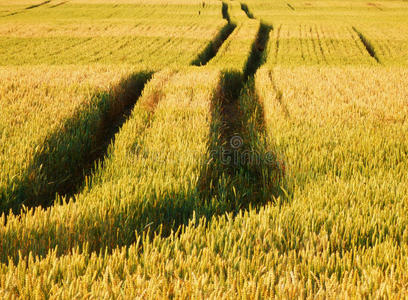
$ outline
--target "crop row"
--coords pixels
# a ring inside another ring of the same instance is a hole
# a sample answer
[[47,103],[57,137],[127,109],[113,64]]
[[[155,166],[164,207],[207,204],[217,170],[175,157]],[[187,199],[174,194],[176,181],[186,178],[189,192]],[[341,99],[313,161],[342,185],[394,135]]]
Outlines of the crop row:
[[373,57],[371,57],[357,33],[350,28],[344,27],[322,26],[302,24],[297,26],[283,25],[279,25],[275,28],[273,36],[270,40],[269,48],[268,63],[272,65],[278,64],[279,65],[373,65],[377,63]]
[[356,26],[355,30],[361,34],[366,41],[367,45],[372,48],[373,52],[380,62],[386,65],[399,66],[408,64],[408,36],[407,31],[408,27],[407,24],[402,23],[402,24],[390,26],[377,26],[375,27],[363,25]]
[[118,68],[108,70],[104,67],[79,69],[74,67],[40,68],[27,72],[27,67],[1,70],[2,83],[0,89],[1,106],[0,125],[0,138],[1,142],[0,161],[1,178],[0,183],[0,205],[2,213],[13,209],[17,212],[23,203],[25,206],[48,205],[57,192],[69,191],[71,185],[77,184],[75,177],[82,176],[80,166],[88,162],[101,145],[107,126],[119,118],[127,106],[131,104],[143,88],[143,84],[149,77],[149,73],[136,71],[132,74],[130,70]]
[[61,37],[39,38],[17,38],[5,37],[0,39],[0,64],[4,66],[11,65],[65,65],[69,64],[84,65],[94,64],[115,65],[143,65],[149,62],[150,67],[157,70],[165,66],[174,66],[187,65],[192,61],[199,51],[205,47],[209,40],[202,39],[172,38],[132,37],[105,37],[83,38]]
[[221,18],[221,2],[209,1],[203,5],[199,0],[186,5],[174,3],[167,5],[160,3],[147,5],[142,3],[136,4],[125,4],[71,3],[52,9],[43,6],[12,16],[0,18],[0,65],[4,66],[25,65],[61,65],[74,64],[78,65],[101,64],[142,65],[148,62],[151,69],[160,69],[164,67],[186,65],[190,63],[196,56],[218,33],[225,26],[226,21]]
[[[0,162],[1,177],[0,194],[0,212],[8,212],[10,208],[16,212],[23,206],[51,205],[56,194],[69,195],[77,190],[83,178],[82,170],[90,169],[94,160],[103,156],[113,128],[117,127],[116,119],[121,119],[128,106],[134,103],[150,73],[142,72],[138,75],[137,68],[128,66],[132,61],[126,60],[127,66],[117,67],[110,71],[103,67],[40,67],[6,67],[1,70],[2,86],[2,112],[0,125],[2,140]],[[8,53],[20,63],[51,64],[66,62],[85,63],[82,59],[94,60],[98,57],[107,59],[109,64],[125,52],[132,51],[127,54],[136,60],[135,64],[141,65],[157,56],[157,61],[139,69],[150,69],[161,64],[182,64],[187,65],[194,62],[202,63],[202,57],[197,55],[198,51],[223,42],[223,32],[231,26],[227,24],[214,36],[212,41],[200,40],[196,46],[187,39],[171,38],[127,38],[123,37],[99,38],[38,38],[34,39],[46,48],[40,50],[31,38],[16,38],[23,41],[20,46],[23,50],[19,53],[15,51],[17,47],[2,47],[2,51]],[[105,46],[112,40],[116,40],[116,50]],[[13,64],[8,55],[1,55],[7,64]],[[128,40],[137,41],[133,52]],[[31,55],[20,55],[25,51]],[[221,17],[221,5],[219,5],[219,14]],[[39,97],[45,101],[38,102]],[[115,56],[109,55],[113,51]],[[12,38],[3,38],[8,41]]]
[[248,9],[264,22],[274,27],[273,37],[271,37],[270,54],[270,61],[278,65],[373,65],[377,63],[392,66],[407,64],[407,51],[408,39],[406,34],[408,15],[407,5],[404,1],[367,3],[363,1],[348,3],[335,1],[333,2],[321,1],[317,3],[302,2],[297,0],[279,3],[268,3],[256,0],[248,0],[247,5]]
[[[239,35],[231,35],[226,44],[228,49],[241,49],[238,65],[243,66],[231,75],[228,68],[221,77],[218,68],[208,67],[198,73],[197,69],[185,70],[184,74],[165,71],[156,74],[145,89],[131,116],[115,138],[115,142],[108,151],[107,158],[88,179],[84,190],[75,196],[75,201],[59,203],[45,210],[41,209],[31,210],[19,216],[9,215],[6,225],[2,229],[2,261],[12,258],[17,259],[19,253],[24,256],[31,252],[36,255],[46,255],[48,251],[58,245],[59,253],[65,253],[78,246],[82,249],[86,245],[93,250],[129,245],[135,238],[135,232],[141,232],[147,227],[158,228],[163,225],[163,232],[168,234],[170,230],[187,221],[194,210],[206,215],[241,207],[239,202],[231,204],[220,202],[217,195],[222,193],[219,189],[212,194],[205,191],[212,184],[227,187],[221,176],[212,177],[214,169],[211,161],[217,161],[216,167],[224,167],[216,154],[221,155],[224,145],[218,141],[226,122],[223,103],[232,99],[223,99],[234,92],[229,80],[241,81],[257,35],[253,30],[253,39],[240,40]],[[251,122],[252,113],[242,109],[238,121]],[[242,132],[242,138],[256,142],[254,128],[246,132]],[[228,58],[230,53],[226,50],[218,52],[221,57]],[[225,201],[231,201],[228,197],[219,196]],[[223,61],[216,56],[215,61]],[[235,190],[243,190],[238,185]],[[211,167],[206,169],[207,161]],[[241,106],[250,106],[249,102]]]
[[[150,24],[172,21],[173,25],[184,23],[184,18],[188,17],[193,23],[197,21],[197,16],[211,17],[211,15],[218,16],[220,3],[216,1],[210,0],[206,1],[204,7],[202,1],[198,0],[186,1],[180,0],[162,1],[164,0],[144,1],[119,1],[114,3],[111,1],[94,1],[90,0],[76,1],[68,1],[60,0],[65,4],[57,6],[57,1],[34,1],[27,0],[10,3],[10,1],[0,1],[0,23],[18,22],[27,23],[33,22],[36,20],[42,20],[46,23],[53,23],[59,19],[63,20],[60,24],[74,23],[83,24],[88,22],[98,25],[99,21],[109,20],[112,24],[129,23],[134,23],[134,20],[143,18],[143,23]],[[174,19],[177,15],[182,18]]]
[[[51,10],[44,7],[24,13],[24,21],[18,16],[6,18],[0,22],[0,65],[49,64],[124,64],[138,65],[149,61],[151,68],[160,69],[164,66],[174,66],[185,65],[197,59],[197,54],[211,41],[217,40],[217,34],[226,28],[225,21],[220,18],[221,3],[211,2],[202,4],[198,2],[190,5],[174,4],[165,7],[161,4],[139,4],[133,5],[123,4],[116,7],[106,4],[69,4]],[[405,64],[407,39],[404,35],[397,35],[393,33],[404,31],[406,26],[404,22],[391,21],[385,16],[379,15],[378,19],[391,25],[381,25],[354,20],[328,23],[310,19],[294,19],[282,20],[278,17],[271,22],[275,29],[270,40],[270,60],[273,64],[284,65],[304,64],[309,65],[368,65],[375,64],[376,60],[387,65]],[[247,22],[256,24],[256,20],[249,20],[241,4],[229,1],[227,5],[231,16],[230,24],[241,24]],[[256,12],[255,16],[268,21],[268,14],[264,9],[273,9],[273,5],[260,4],[251,1],[245,7],[252,17],[251,8]],[[82,7],[86,14],[77,15]],[[82,21],[78,25],[78,17]]]
[[43,255],[58,245],[59,253],[67,253],[70,249],[87,244],[93,250],[114,247],[131,243],[135,238],[135,231],[141,231],[152,222],[154,227],[188,217],[191,206],[197,205],[196,188],[201,166],[206,158],[208,135],[210,131],[210,103],[217,85],[217,72],[206,72],[198,73],[191,71],[185,74],[164,71],[156,74],[146,87],[141,98],[136,105],[131,115],[115,138],[115,143],[110,146],[103,165],[98,165],[94,173],[88,179],[83,191],[75,196],[75,201],[58,203],[45,210],[41,209],[31,210],[20,216],[8,216],[7,225],[1,228],[1,253],[3,262],[9,257],[17,259],[19,251],[24,256],[31,251],[37,255]]
[[299,0],[277,1],[267,2],[260,0],[247,0],[245,2],[254,15],[269,24],[275,26],[279,24],[297,25],[300,24],[311,24],[347,26],[352,26],[365,25],[374,27],[380,27],[384,26],[390,30],[402,24],[407,24],[408,8],[406,1],[377,1],[373,2],[361,1],[320,1],[316,2]]
[[[285,160],[285,191],[276,200],[260,209],[203,219],[198,222],[194,219],[179,232],[166,237],[159,234],[152,238],[147,233],[136,238],[136,243],[127,248],[117,249],[110,253],[95,254],[83,249],[61,256],[59,248],[48,253],[45,258],[36,260],[32,257],[0,267],[0,282],[4,296],[18,295],[23,297],[49,295],[67,298],[74,296],[103,297],[169,297],[186,298],[191,296],[216,298],[312,297],[316,295],[348,297],[368,296],[387,297],[401,297],[407,294],[406,286],[407,220],[406,213],[407,198],[406,175],[408,146],[404,135],[407,129],[405,100],[408,96],[403,79],[408,74],[402,69],[391,70],[369,67],[355,67],[341,68],[325,67],[271,68],[263,67],[256,75],[255,87],[264,110],[265,126],[268,142]],[[123,181],[121,200],[128,199],[124,194],[132,191],[137,178],[128,170],[131,181]],[[253,103],[255,99],[249,88],[241,96],[240,105]],[[177,158],[186,149],[167,143],[161,149],[178,148]],[[151,125],[152,131],[159,112],[163,98],[157,107]],[[162,130],[161,140],[167,141],[168,130]],[[183,117],[191,123],[192,110]],[[190,131],[201,132],[202,121],[199,117],[201,124]],[[179,143],[184,144],[193,134],[189,133]],[[177,97],[177,105],[162,106],[168,110],[180,105]],[[201,69],[195,76],[202,72],[208,78],[208,71]],[[139,152],[150,144],[146,141]],[[178,132],[177,122],[171,125]],[[128,139],[127,144],[134,146],[133,141]],[[378,94],[379,88],[387,93]],[[111,173],[120,172],[116,167]],[[210,117],[207,105],[206,116]]]

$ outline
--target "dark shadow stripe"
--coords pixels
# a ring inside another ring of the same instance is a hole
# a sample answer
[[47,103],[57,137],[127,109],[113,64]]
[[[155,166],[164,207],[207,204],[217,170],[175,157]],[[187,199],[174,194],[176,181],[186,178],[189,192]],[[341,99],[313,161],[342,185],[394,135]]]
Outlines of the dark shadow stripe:
[[253,19],[254,19],[254,15],[250,12],[248,5],[244,3],[241,3],[241,8],[246,14],[248,18]]
[[6,15],[0,16],[1,17],[6,17],[16,15],[22,12],[13,12],[11,13],[10,13]]
[[221,30],[213,40],[209,42],[205,49],[191,62],[191,65],[198,66],[203,66],[207,64],[210,60],[216,56],[220,48],[227,39],[231,34],[235,28],[236,27],[234,24],[228,23]]
[[230,22],[230,18],[228,10],[228,5],[223,2],[222,5],[222,13],[223,17],[228,23],[224,26],[213,40],[208,43],[204,50],[200,53],[198,55],[191,63],[191,65],[198,66],[202,66],[206,65],[209,61],[217,55],[218,51],[223,44],[235,29],[236,25]]
[[29,167],[25,170],[21,179],[12,183],[6,189],[0,192],[0,213],[8,213],[10,209],[17,215],[23,205],[27,207],[47,207],[53,204],[56,194],[69,197],[77,193],[82,187],[85,177],[89,175],[97,162],[102,163],[109,145],[113,142],[116,134],[130,115],[131,111],[142,91],[146,82],[151,78],[153,72],[141,72],[132,75],[124,80],[117,86],[111,90],[94,95],[90,105],[85,108],[80,108],[70,119],[66,120],[62,128],[47,137],[41,148],[41,152],[35,155]]
[[228,8],[228,4],[224,2],[222,2],[222,15],[225,20],[227,20],[228,23],[231,23],[231,21]]
[[271,29],[272,31],[272,26],[267,25],[263,23],[261,23],[259,28],[255,42],[252,46],[252,50],[246,64],[244,71],[244,78],[253,77],[256,72],[261,65],[265,63],[266,59],[266,54],[265,49],[267,48],[267,44],[269,40],[269,36]]
[[359,37],[361,41],[365,47],[369,55],[376,60],[377,63],[381,63],[379,59],[373,46],[365,36],[353,26],[353,29]]
[[35,8],[42,6],[51,2],[51,0],[46,0],[48,1],[45,1],[41,3],[24,8],[27,10]]
[[261,24],[255,41],[245,67],[244,72],[227,70],[222,73],[219,96],[214,101],[213,106],[212,131],[209,145],[210,163],[204,168],[200,177],[198,188],[203,202],[203,207],[207,207],[207,218],[227,212],[237,213],[241,210],[263,205],[282,194],[280,184],[285,176],[283,163],[279,159],[275,152],[267,143],[263,108],[256,93],[254,83],[254,75],[258,69],[265,61],[265,49],[269,38],[270,26]]

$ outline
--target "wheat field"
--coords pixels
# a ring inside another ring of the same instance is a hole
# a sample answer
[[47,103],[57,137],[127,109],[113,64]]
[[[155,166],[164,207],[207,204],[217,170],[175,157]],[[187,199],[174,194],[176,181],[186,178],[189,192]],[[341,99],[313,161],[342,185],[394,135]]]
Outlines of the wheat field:
[[408,297],[408,84],[408,2],[397,0],[366,1],[296,0],[281,1],[155,0],[0,0],[0,298],[5,299],[340,299],[396,299]]

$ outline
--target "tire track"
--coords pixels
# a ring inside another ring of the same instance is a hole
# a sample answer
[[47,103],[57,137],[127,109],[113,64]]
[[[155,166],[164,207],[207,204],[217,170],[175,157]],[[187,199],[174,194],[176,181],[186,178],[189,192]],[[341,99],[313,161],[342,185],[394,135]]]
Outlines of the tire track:
[[248,5],[244,3],[241,3],[241,8],[246,14],[248,18],[253,19],[254,19],[254,15],[250,12]]
[[254,87],[254,74],[265,61],[266,57],[266,48],[272,27],[261,23],[243,72],[227,70],[222,73],[218,98],[214,98],[213,129],[210,147],[212,159],[209,165],[204,169],[200,179],[199,189],[202,194],[202,199],[207,203],[217,203],[218,207],[212,210],[212,214],[227,212],[237,212],[242,209],[246,209],[250,206],[262,205],[274,199],[280,192],[279,184],[284,176],[281,165],[278,161],[276,154],[269,148],[266,136],[263,110]]
[[223,27],[212,41],[210,41],[203,51],[200,53],[198,55],[190,64],[196,66],[203,66],[207,64],[210,60],[216,56],[220,48],[232,33],[236,27],[236,24],[232,23],[230,17],[228,9],[228,5],[224,1],[222,4],[222,13],[223,17],[228,23]]
[[374,47],[370,42],[357,28],[353,26],[352,28],[354,31],[358,36],[365,47],[369,55],[374,59],[375,59],[378,64],[381,64],[381,62],[377,55]]
[[0,17],[7,17],[12,16],[26,12],[28,10],[30,10],[47,4],[51,2],[51,0],[48,0],[41,3],[33,5],[27,7],[22,10],[13,12],[5,15],[1,16]]
[[[214,98],[213,129],[209,152],[213,154],[211,162],[204,170],[200,178],[199,190],[202,191],[202,199],[208,203],[217,203],[218,207],[209,210],[213,212],[208,218],[216,213],[235,212],[253,205],[262,205],[272,200],[281,193],[280,183],[284,176],[283,167],[276,154],[268,145],[263,109],[255,89],[254,78],[255,73],[266,60],[267,51],[266,51],[272,27],[261,22],[243,70],[226,70],[222,73],[218,97]],[[250,19],[254,18],[247,5],[241,2],[241,8]]]
[[[10,190],[3,191],[0,195],[6,197],[0,200],[0,203],[5,203],[5,198],[13,205],[6,207],[0,207],[0,213],[7,213],[11,208],[14,214],[19,214],[23,204],[27,208],[42,206],[47,207],[53,204],[56,194],[68,198],[77,193],[82,187],[87,176],[91,174],[96,164],[103,164],[109,145],[114,142],[114,136],[127,120],[145,85],[153,73],[149,71],[144,71],[133,74],[108,91],[102,92],[92,96],[91,105],[79,109],[71,118],[66,120],[61,128],[49,135],[41,146],[42,150],[35,155],[29,167],[23,173],[21,181],[15,182],[14,187]],[[31,174],[39,174],[33,179]],[[55,161],[60,161],[56,166]]]
[[51,0],[46,0],[48,1],[45,1],[41,3],[33,5],[30,6],[25,8],[25,10],[28,10],[36,8],[47,4],[51,2]]

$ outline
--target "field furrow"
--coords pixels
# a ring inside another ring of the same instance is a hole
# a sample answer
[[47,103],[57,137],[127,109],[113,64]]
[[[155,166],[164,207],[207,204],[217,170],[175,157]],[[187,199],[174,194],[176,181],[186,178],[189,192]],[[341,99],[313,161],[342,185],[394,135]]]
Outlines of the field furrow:
[[[404,255],[407,250],[407,198],[406,175],[408,147],[406,143],[407,110],[405,101],[408,97],[403,79],[407,76],[406,70],[399,68],[390,69],[367,67],[323,67],[273,68],[263,67],[256,73],[255,87],[264,108],[264,119],[268,140],[286,160],[285,193],[276,202],[245,212],[191,222],[179,232],[166,237],[158,235],[153,238],[146,234],[128,248],[116,249],[110,254],[76,250],[70,254],[59,257],[57,249],[51,252],[43,259],[21,259],[17,265],[11,264],[0,266],[0,282],[4,288],[1,292],[5,297],[17,292],[25,298],[35,293],[65,297],[93,295],[101,298],[109,287],[111,297],[135,297],[141,294],[154,298],[162,296],[180,298],[196,295],[210,298],[219,296],[248,298],[255,294],[265,298],[284,298],[320,295],[346,297],[371,296],[395,298],[407,293],[405,285],[407,262]],[[392,91],[392,96],[378,94],[377,88]],[[251,286],[234,282],[257,282]],[[363,85],[357,78],[367,78]]]
[[0,65],[5,66],[30,65],[67,65],[71,64],[86,65],[92,64],[131,65],[139,65],[149,61],[149,68],[158,70],[166,66],[185,66],[197,59],[197,53],[209,49],[208,44],[212,41],[217,41],[231,31],[231,27],[222,18],[222,4],[215,1],[210,1],[205,5],[198,1],[187,5],[180,3],[171,3],[164,9],[162,4],[122,3],[118,4],[100,3],[76,3],[70,2],[63,6],[51,9],[41,6],[35,9],[29,10],[21,16],[8,17],[0,21]]
[[[145,83],[149,77],[150,72],[142,71],[134,73],[121,69],[109,71],[104,68],[79,70],[74,68],[37,68],[37,77],[33,77],[33,72],[26,74],[26,68],[18,68],[11,72],[6,69],[1,70],[2,85],[1,86],[0,105],[2,113],[0,117],[1,131],[0,164],[1,176],[0,201],[1,213],[6,213],[12,208],[16,214],[23,204],[28,207],[41,205],[46,206],[52,204],[56,194],[65,195],[69,194],[82,184],[83,171],[92,166],[94,161],[104,154],[103,149],[110,134],[127,109],[135,103]],[[77,79],[82,79],[82,83],[78,85]]]
[[349,28],[336,26],[303,24],[294,26],[283,24],[279,24],[278,30],[274,31],[268,46],[269,50],[268,63],[272,65],[369,65],[374,65],[376,61],[371,52],[367,51],[365,43],[363,43],[356,32],[351,32]]
[[[195,211],[199,215],[210,216],[228,211],[238,211],[243,208],[271,200],[279,185],[281,172],[272,153],[266,153],[267,147],[262,144],[262,134],[258,132],[262,123],[261,108],[256,105],[250,88],[244,88],[245,78],[253,75],[263,59],[262,54],[267,42],[269,28],[247,19],[245,24],[241,24],[237,35],[233,33],[210,64],[220,64],[238,49],[234,59],[241,68],[233,70],[232,66],[221,75],[211,67],[207,69],[192,69],[183,75],[170,75],[168,82],[161,87],[153,82],[148,84],[132,115],[117,136],[104,162],[87,181],[84,191],[75,196],[75,202],[57,203],[46,210],[30,211],[20,216],[9,216],[2,233],[4,261],[8,257],[18,258],[15,250],[24,244],[27,251],[23,255],[33,254],[44,256],[58,244],[58,254],[68,253],[73,248],[100,250],[130,245],[136,239],[135,232],[141,233],[147,227],[154,231],[161,227],[162,233],[167,234],[186,223]],[[229,162],[225,165],[220,155],[233,150],[233,134],[247,143],[242,149],[236,149],[243,160],[235,165],[229,152]],[[197,76],[207,79],[199,86],[190,87]],[[133,129],[147,120],[149,126],[143,131]],[[187,122],[195,129],[188,140]],[[145,117],[152,107],[156,110],[152,117]],[[249,199],[245,188],[251,189],[254,193]],[[96,200],[101,194],[105,195],[103,201]],[[268,154],[268,165],[262,161]],[[211,111],[213,107],[211,122],[208,117]],[[34,241],[34,237],[40,237],[40,241]],[[252,35],[251,39],[246,38],[248,33]],[[103,239],[96,238],[102,234]]]
[[171,71],[157,73],[148,84],[128,120],[115,137],[115,142],[110,148],[103,165],[98,167],[88,179],[84,190],[75,196],[75,201],[59,203],[45,210],[41,209],[33,210],[19,216],[10,215],[7,220],[7,224],[0,227],[1,243],[1,257],[3,262],[7,261],[7,257],[18,258],[18,249],[24,248],[28,251],[20,252],[24,257],[31,252],[36,255],[45,255],[57,246],[60,254],[67,253],[77,247],[95,250],[112,249],[118,246],[130,245],[136,238],[136,233],[142,234],[143,230],[150,228],[154,230],[163,225],[163,233],[168,233],[190,218],[194,208],[200,207],[200,199],[197,186],[201,170],[209,159],[207,145],[209,138],[211,114],[210,110],[212,99],[217,89],[219,77],[217,71],[191,69],[174,75]]
[[370,56],[374,58],[379,64],[380,62],[380,61],[373,46],[372,45],[362,33],[358,31],[354,26],[353,29],[357,34],[359,37],[361,41],[365,47]]
[[406,66],[408,63],[408,36],[407,32],[408,26],[404,24],[399,24],[399,26],[377,26],[375,27],[362,24],[354,28],[356,30],[365,42],[367,48],[382,64],[392,66]]
[[228,38],[235,28],[237,24],[231,23],[230,19],[231,20],[228,9],[228,5],[225,3],[222,4],[222,12],[223,18],[228,22],[219,32],[212,41],[211,40],[205,49],[198,54],[197,58],[194,59],[191,64],[197,66],[206,65],[210,60],[216,56],[218,51],[222,45]]
[[271,28],[253,19],[240,17],[233,19],[237,24],[237,28],[223,45],[217,55],[209,64],[222,70],[220,98],[214,103],[215,111],[213,118],[220,126],[219,130],[214,132],[214,142],[211,146],[211,153],[217,154],[206,169],[202,183],[203,197],[218,205],[216,212],[237,212],[242,209],[246,209],[251,206],[258,206],[269,201],[273,201],[279,192],[279,186],[282,176],[281,169],[274,152],[268,146],[265,142],[263,130],[263,117],[262,108],[258,103],[256,94],[253,89],[253,75],[265,59],[264,54]]
[[[273,69],[264,68],[257,73],[257,87],[265,109],[266,127],[272,143],[285,159],[288,172],[286,178],[288,203],[279,209],[280,219],[285,228],[285,237],[289,244],[277,246],[283,261],[294,250],[299,256],[298,260],[291,262],[289,269],[301,282],[289,284],[293,287],[307,283],[308,278],[322,283],[329,282],[335,286],[330,290],[339,294],[352,296],[358,291],[371,295],[385,295],[379,282],[394,280],[400,284],[406,280],[401,267],[405,264],[399,256],[384,260],[372,254],[388,247],[398,252],[403,250],[407,232],[405,228],[408,221],[404,213],[407,203],[404,166],[407,162],[408,148],[406,141],[407,118],[408,112],[406,104],[408,93],[403,81],[407,71],[401,68],[388,69],[368,67],[303,67],[291,68],[277,67]],[[362,271],[356,278],[357,287],[346,291],[339,289],[348,280],[350,273],[357,274],[357,269]],[[399,270],[392,276],[385,270],[392,265]],[[398,289],[387,291],[388,295],[398,295]],[[363,285],[367,280],[373,283],[369,290]],[[318,288],[311,286],[308,290],[315,294]],[[363,259],[356,261],[357,256]]]
[[209,65],[223,69],[239,70],[239,72],[243,72],[244,68],[246,67],[247,61],[251,52],[251,48],[256,38],[257,33],[260,27],[260,22],[255,20],[251,20],[246,17],[245,21],[236,23],[236,28],[226,41],[222,45],[217,54],[209,63]]
[[25,8],[27,10],[33,9],[47,4],[51,2],[51,0],[48,0],[37,4],[31,5]]

